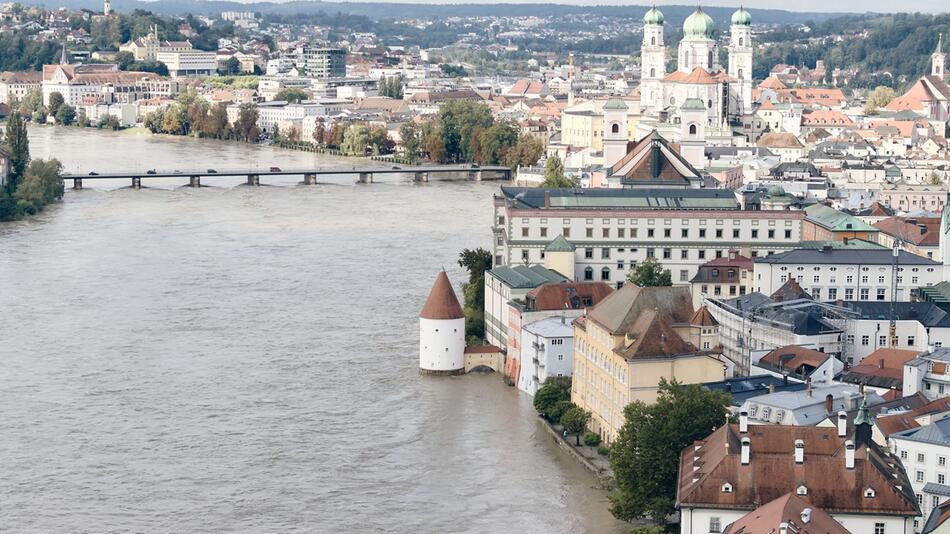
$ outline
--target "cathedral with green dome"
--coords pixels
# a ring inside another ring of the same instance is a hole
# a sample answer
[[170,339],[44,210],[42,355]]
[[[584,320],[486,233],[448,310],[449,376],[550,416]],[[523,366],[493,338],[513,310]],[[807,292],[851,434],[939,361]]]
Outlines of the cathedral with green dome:
[[[645,134],[657,129],[666,136],[681,142],[686,138],[699,137],[705,142],[730,144],[734,134],[732,124],[741,123],[753,113],[752,82],[753,48],[750,12],[741,7],[732,14],[728,38],[728,64],[724,67],[719,64],[719,39],[715,20],[699,6],[683,22],[683,37],[677,48],[676,70],[667,72],[670,56],[664,37],[665,19],[661,10],[654,6],[643,16],[643,40],[641,48],[641,70],[640,99],[643,115],[637,126],[638,133]],[[696,102],[702,102],[705,106],[703,113],[698,113]],[[692,102],[688,114],[683,108],[687,101]]]

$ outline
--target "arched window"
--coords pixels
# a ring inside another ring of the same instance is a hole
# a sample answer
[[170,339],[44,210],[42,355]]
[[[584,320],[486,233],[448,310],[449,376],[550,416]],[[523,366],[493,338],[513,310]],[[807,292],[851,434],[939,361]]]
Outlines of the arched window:
[[610,279],[610,269],[606,267],[604,267],[601,272],[601,280],[605,281],[609,281]]
[[656,70],[655,68],[651,68],[650,71],[650,77],[653,78],[656,76]]
[[589,266],[584,269],[584,280],[593,280],[593,269]]
[[743,79],[743,69],[738,69],[738,77],[739,79]]
[[651,45],[655,46],[656,44],[656,37],[654,36],[652,37],[651,38]]
[[713,64],[713,52],[710,50],[708,54],[708,60],[707,67],[711,69]]
[[611,127],[611,133],[615,134],[619,133],[619,124],[615,123],[613,123]]
[[713,101],[710,99],[707,101],[707,105],[708,109],[712,109],[713,105]]
[[690,124],[689,127],[689,135],[694,136],[697,134],[697,125],[695,124]]
[[745,45],[744,44],[744,40],[743,37],[739,37],[738,41],[738,45],[741,46]]

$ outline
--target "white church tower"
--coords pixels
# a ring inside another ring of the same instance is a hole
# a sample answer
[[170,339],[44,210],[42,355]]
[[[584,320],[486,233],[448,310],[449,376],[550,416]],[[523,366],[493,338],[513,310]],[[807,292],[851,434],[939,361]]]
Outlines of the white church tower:
[[444,269],[439,274],[431,290],[428,298],[419,316],[420,326],[420,345],[419,349],[420,369],[424,373],[443,374],[461,374],[464,370],[465,330],[464,313]]
[[103,7],[103,13],[105,17],[111,16],[113,9],[112,11],[111,1],[109,0],[104,0]]
[[714,37],[715,27],[715,21],[698,6],[695,11],[684,20],[683,31],[684,35],[678,49],[678,70],[685,73],[690,73],[697,67],[703,67],[708,73],[718,68],[718,45]]
[[748,11],[741,7],[732,15],[730,33],[730,43],[728,49],[728,74],[734,81],[737,87],[736,95],[740,101],[741,107],[735,111],[745,114],[752,114],[752,81],[753,55],[751,21],[751,16]]
[[664,15],[654,6],[644,16],[643,42],[641,48],[641,83],[640,87],[642,107],[658,110],[662,107],[663,94],[662,81],[666,75],[666,63],[667,51],[664,39]]
[[680,153],[696,170],[703,170],[706,166],[705,148],[706,142],[707,109],[703,101],[695,98],[686,99],[680,109],[681,129],[679,141],[680,147]]
[[628,132],[628,106],[621,98],[614,98],[607,101],[603,107],[604,120],[603,133],[603,167],[610,167],[619,161],[627,154]]
[[932,75],[944,80],[946,73],[946,56],[942,50],[942,33],[938,38],[938,43],[934,53],[931,55],[932,63]]

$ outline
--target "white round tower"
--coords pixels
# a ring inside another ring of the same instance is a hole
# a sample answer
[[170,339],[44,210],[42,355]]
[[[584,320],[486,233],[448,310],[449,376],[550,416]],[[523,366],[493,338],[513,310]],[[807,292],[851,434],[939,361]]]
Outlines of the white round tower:
[[422,372],[438,374],[458,374],[464,372],[465,328],[464,313],[445,271],[440,271],[427,300],[420,314],[420,330],[419,365]]

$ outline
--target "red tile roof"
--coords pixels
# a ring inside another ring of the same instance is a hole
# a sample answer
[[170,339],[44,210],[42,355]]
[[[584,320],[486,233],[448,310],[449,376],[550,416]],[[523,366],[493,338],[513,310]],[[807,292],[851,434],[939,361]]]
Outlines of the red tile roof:
[[428,298],[420,314],[420,318],[435,320],[443,320],[464,318],[464,312],[457,298],[445,271],[441,271],[438,276],[431,290]]
[[722,534],[754,534],[788,532],[793,532],[799,534],[852,534],[829,514],[813,505],[809,501],[790,492],[750,512],[726,527]]

